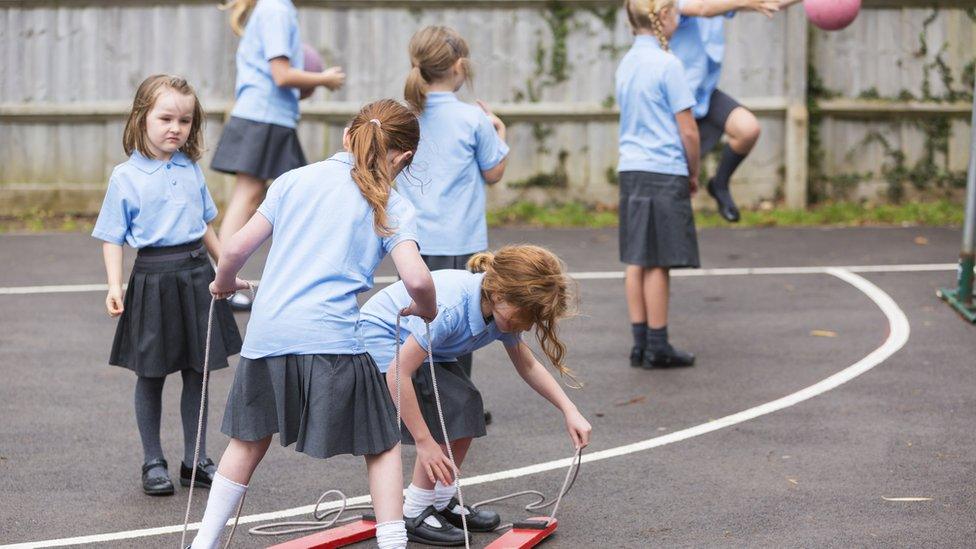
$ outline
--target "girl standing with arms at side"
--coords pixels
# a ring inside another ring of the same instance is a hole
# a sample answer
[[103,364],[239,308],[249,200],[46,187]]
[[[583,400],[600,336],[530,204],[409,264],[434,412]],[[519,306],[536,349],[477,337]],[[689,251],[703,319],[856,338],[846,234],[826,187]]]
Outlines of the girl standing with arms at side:
[[[321,86],[336,90],[344,84],[345,76],[340,67],[331,67],[318,74],[303,70],[304,58],[298,23],[297,11],[291,0],[230,0],[221,6],[231,11],[230,22],[235,33],[241,37],[236,56],[236,70],[235,103],[211,162],[212,170],[236,175],[235,185],[220,228],[220,236],[230,238],[252,215],[264,196],[266,181],[307,163],[296,133],[296,126],[299,119],[299,90]],[[244,294],[237,294],[230,301],[236,308],[247,309],[251,303]]]
[[295,445],[295,450],[320,459],[342,454],[365,455],[371,494],[377,520],[377,544],[382,549],[406,547],[406,534],[402,517],[402,474],[396,410],[388,388],[357,333],[359,310],[355,295],[372,287],[373,274],[385,255],[390,253],[411,299],[401,313],[433,319],[437,312],[433,282],[417,248],[412,206],[391,188],[395,176],[410,163],[420,137],[416,116],[394,100],[382,100],[365,106],[353,120],[344,137],[345,151],[323,161],[286,173],[272,184],[265,200],[245,227],[226,241],[211,292],[222,299],[247,285],[235,277],[250,255],[267,239],[274,236],[225,411],[222,431],[232,438],[220,461],[194,549],[216,547],[226,522],[234,514],[254,471],[277,432],[282,446]]
[[626,264],[625,287],[634,343],[630,358],[631,366],[649,368],[692,366],[695,356],[673,348],[668,341],[669,271],[673,268],[698,268],[700,263],[690,197],[697,191],[699,167],[698,130],[691,110],[695,103],[679,60],[668,51],[668,40],[675,30],[678,16],[675,0],[626,0],[625,8],[636,39],[616,70],[616,97],[620,110],[619,180],[620,184],[620,259]]
[[[203,111],[194,90],[182,77],[156,74],[141,82],[124,130],[123,146],[130,159],[115,167],[92,235],[101,241],[109,288],[106,303],[108,315],[119,318],[109,363],[129,369],[136,373],[135,415],[143,447],[142,488],[148,495],[172,495],[174,490],[160,442],[163,385],[168,374],[180,372],[183,382],[180,408],[184,435],[184,455],[180,473],[181,485],[188,486],[195,466],[197,487],[210,487],[215,467],[206,454],[205,438],[201,438],[201,461],[192,464],[202,387],[202,374],[210,299],[208,286],[215,276],[206,252],[219,259],[219,240],[209,224],[218,214],[198,163],[202,150]],[[220,302],[215,309],[210,369],[227,368],[227,357],[241,351],[241,338],[228,304]],[[124,297],[122,287],[123,244],[139,250]]]
[[[474,438],[486,435],[481,394],[457,363],[457,357],[501,340],[516,371],[537,393],[552,403],[562,414],[573,445],[578,448],[588,445],[591,427],[559,385],[519,336],[535,326],[538,342],[552,365],[563,375],[573,377],[564,363],[565,347],[557,334],[558,321],[569,313],[569,280],[559,259],[546,249],[528,245],[504,247],[494,253],[478,253],[470,259],[468,270],[442,270],[432,273],[438,297],[438,315],[430,327],[430,342],[423,321],[416,318],[403,319],[401,327],[400,381],[405,442],[416,444],[417,453],[412,482],[408,488],[403,511],[410,540],[437,545],[464,545],[461,515],[467,513],[467,525],[472,532],[492,532],[500,522],[499,514],[483,509],[462,508],[455,498],[452,464],[446,454],[427,359],[427,345],[432,345],[441,401],[452,452],[460,468]],[[363,306],[360,323],[366,346],[386,375],[392,392],[396,384],[394,360],[397,312],[411,302],[406,288],[402,282],[384,288]]]
[[[452,28],[431,25],[419,31],[410,40],[409,51],[412,68],[405,84],[405,99],[420,117],[421,139],[411,178],[401,180],[398,189],[416,207],[419,242],[424,260],[432,271],[440,269],[464,269],[471,255],[488,248],[485,185],[497,183],[503,177],[509,148],[505,142],[506,130],[505,124],[480,101],[478,107],[461,102],[455,94],[472,76],[467,42]],[[471,376],[471,355],[459,357],[460,369]]]

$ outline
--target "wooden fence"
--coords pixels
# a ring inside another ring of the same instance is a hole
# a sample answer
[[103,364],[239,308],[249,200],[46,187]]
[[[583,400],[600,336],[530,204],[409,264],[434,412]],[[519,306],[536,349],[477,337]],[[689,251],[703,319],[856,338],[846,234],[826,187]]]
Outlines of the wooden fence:
[[[849,28],[832,34],[810,28],[799,5],[769,19],[750,13],[739,14],[727,24],[727,52],[721,87],[758,113],[764,131],[760,143],[735,178],[736,193],[747,205],[767,200],[802,208],[809,200],[833,197],[896,198],[918,192],[952,192],[969,158],[968,127],[976,46],[976,11],[968,1],[873,0]],[[616,1],[310,0],[298,3],[304,41],[316,47],[329,63],[342,64],[348,73],[347,85],[337,93],[318,92],[302,104],[301,140],[310,159],[320,159],[337,149],[342,126],[362,103],[381,97],[399,97],[409,64],[405,50],[410,35],[422,26],[437,23],[456,27],[469,41],[476,72],[473,88],[463,95],[487,100],[510,125],[511,162],[504,181],[489,191],[492,207],[518,200],[581,200],[597,204],[615,202],[616,110],[613,101],[613,71],[632,38]],[[111,168],[124,159],[120,144],[122,125],[135,87],[148,73],[169,72],[185,75],[198,89],[207,111],[206,142],[213,149],[233,99],[235,38],[215,2],[143,0],[0,0],[0,216],[31,209],[96,212]],[[219,201],[231,184],[226,177],[208,171],[209,181]]]

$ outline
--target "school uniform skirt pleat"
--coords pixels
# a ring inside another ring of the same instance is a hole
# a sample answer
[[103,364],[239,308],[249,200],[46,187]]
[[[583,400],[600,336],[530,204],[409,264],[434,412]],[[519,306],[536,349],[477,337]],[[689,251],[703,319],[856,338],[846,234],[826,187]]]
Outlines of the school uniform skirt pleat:
[[260,122],[232,116],[225,125],[211,162],[211,168],[216,171],[233,174],[243,173],[265,180],[274,179],[286,172],[306,165],[307,161],[300,144],[295,128]]
[[[183,245],[140,249],[133,267],[124,299],[124,310],[119,319],[110,357],[110,364],[126,368],[143,377],[161,377],[185,369],[203,370],[210,299],[209,285],[216,275],[200,240]],[[227,358],[241,351],[242,339],[227,301],[216,301],[215,306],[209,368],[215,370],[228,367]]]
[[[483,399],[479,391],[457,362],[435,362],[437,386],[449,442],[460,439],[486,436]],[[412,381],[422,415],[434,439],[440,443],[444,443],[429,364],[425,362],[414,375]],[[405,444],[415,444],[414,440],[404,425],[402,429],[402,439]]]
[[626,171],[619,174],[620,201],[619,206],[619,241],[620,261],[626,264],[647,267],[686,268],[696,268],[700,266],[699,252],[690,195],[688,178],[684,176],[636,171]]
[[281,446],[295,445],[295,450],[317,458],[326,458],[340,454],[375,455],[394,447],[401,440],[396,424],[396,410],[384,378],[368,353],[348,355],[340,354],[286,355],[253,359],[241,358],[228,399],[221,429],[227,435],[241,440],[254,441],[278,433]]

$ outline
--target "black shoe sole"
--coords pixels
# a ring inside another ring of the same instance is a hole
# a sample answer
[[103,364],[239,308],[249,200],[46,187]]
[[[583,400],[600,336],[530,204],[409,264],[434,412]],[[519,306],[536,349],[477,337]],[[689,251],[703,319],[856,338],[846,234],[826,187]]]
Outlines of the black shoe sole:
[[412,534],[408,530],[407,536],[408,540],[427,545],[451,547],[454,546],[464,546],[465,544],[464,540],[462,540],[455,542],[435,541]]
[[667,361],[668,362],[644,363],[640,366],[644,369],[673,369],[693,367],[695,363],[693,360],[691,363],[685,364],[678,364]]
[[[200,481],[196,481],[194,484],[194,488],[202,488],[209,489],[211,486],[211,484],[204,483]],[[191,482],[190,479],[186,479],[180,478],[180,485],[184,487],[189,487]]]
[[175,491],[174,487],[171,487],[167,489],[149,489],[143,488],[144,494],[152,496],[163,496],[174,495]]

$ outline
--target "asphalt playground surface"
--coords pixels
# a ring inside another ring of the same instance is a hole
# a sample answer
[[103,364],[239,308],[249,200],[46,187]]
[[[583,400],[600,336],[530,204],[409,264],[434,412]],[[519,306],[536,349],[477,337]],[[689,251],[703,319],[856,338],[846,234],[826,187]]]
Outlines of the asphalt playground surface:
[[[578,282],[580,315],[563,323],[570,363],[586,386],[569,394],[595,428],[588,454],[603,458],[584,464],[575,486],[559,507],[559,531],[541,547],[973,547],[976,543],[976,440],[976,331],[934,296],[937,288],[954,284],[952,267],[860,269],[850,273],[894,300],[884,311],[869,294],[836,274],[803,268],[750,274],[720,269],[739,268],[955,264],[960,240],[959,229],[923,228],[797,229],[712,229],[699,232],[703,266],[714,271],[673,278],[670,329],[673,344],[697,354],[697,366],[685,370],[647,371],[630,368],[626,360],[631,340],[617,258],[616,230],[512,229],[491,231],[492,247],[511,242],[532,242],[552,248],[575,273],[589,273]],[[182,526],[187,490],[178,486],[174,497],[150,498],[140,490],[141,451],[132,409],[133,374],[106,364],[116,323],[104,313],[104,290],[49,286],[105,284],[99,243],[85,234],[0,235],[0,538],[0,545],[65,540],[108,547],[178,547],[180,534],[136,531]],[[569,458],[573,452],[559,413],[520,380],[498,344],[475,354],[474,379],[495,419],[485,439],[476,440],[461,473],[468,478]],[[244,516],[309,506],[327,489],[338,488],[351,497],[367,494],[365,467],[360,458],[313,459],[274,443],[252,480]],[[908,341],[887,350],[875,366],[846,382],[789,406],[720,428],[626,454],[626,444],[660,438],[774,401],[830,378],[906,334]],[[564,467],[482,481],[463,490],[468,503],[528,488],[554,495],[562,482]],[[182,451],[178,376],[170,377],[164,396],[163,446],[175,480]],[[234,368],[213,374],[208,454],[217,460],[227,442],[218,429]],[[249,522],[236,532],[235,547],[262,547],[285,540],[248,535]],[[495,505],[505,521],[523,519],[522,501]],[[264,253],[251,259],[243,274],[258,279]],[[206,492],[195,494],[192,521],[201,518]],[[890,321],[904,313],[910,333]],[[474,546],[483,547],[494,537],[479,533]],[[248,316],[237,314],[243,331]]]

